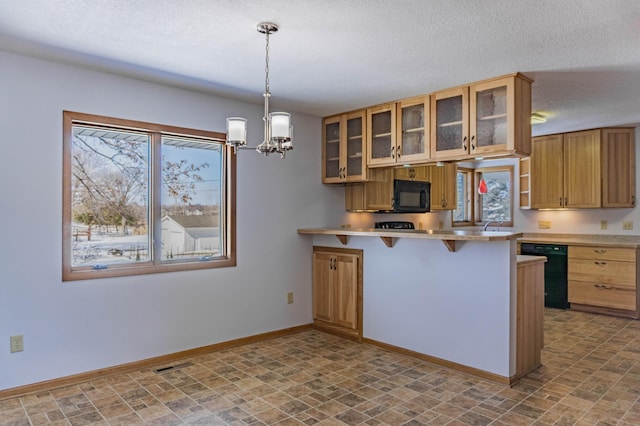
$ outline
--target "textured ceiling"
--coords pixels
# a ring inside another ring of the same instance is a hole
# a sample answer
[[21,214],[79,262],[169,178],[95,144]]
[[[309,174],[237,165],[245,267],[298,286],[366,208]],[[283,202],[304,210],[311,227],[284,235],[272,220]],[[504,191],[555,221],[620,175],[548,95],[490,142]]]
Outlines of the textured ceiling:
[[254,29],[261,20],[280,24],[280,31],[271,37],[271,75],[272,106],[280,109],[324,116],[519,71],[533,78],[533,109],[549,113],[548,123],[534,126],[534,135],[603,126],[640,124],[640,0],[232,0],[1,0],[0,5],[0,49],[108,71],[259,103],[264,89],[264,36]]

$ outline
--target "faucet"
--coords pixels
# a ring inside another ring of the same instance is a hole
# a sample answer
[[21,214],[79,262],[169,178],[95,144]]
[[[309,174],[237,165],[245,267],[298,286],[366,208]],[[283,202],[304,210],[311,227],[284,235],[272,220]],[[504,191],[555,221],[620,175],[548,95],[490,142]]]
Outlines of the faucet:
[[487,231],[487,229],[493,222],[493,224],[497,224],[499,227],[502,223],[502,221],[498,221],[490,220],[484,226],[483,231]]

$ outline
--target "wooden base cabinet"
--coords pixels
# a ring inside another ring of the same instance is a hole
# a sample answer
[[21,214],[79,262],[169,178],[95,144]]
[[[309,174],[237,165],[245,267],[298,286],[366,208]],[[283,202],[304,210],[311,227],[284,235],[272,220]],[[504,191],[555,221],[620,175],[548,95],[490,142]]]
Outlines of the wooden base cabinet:
[[544,264],[546,260],[529,256],[519,256],[517,267],[517,312],[516,335],[516,373],[513,380],[517,380],[541,365],[541,351],[544,346]]
[[599,246],[569,246],[568,257],[568,295],[571,309],[628,317],[639,319],[637,283],[638,250],[634,248],[626,248]]
[[363,250],[313,246],[313,310],[314,326],[321,330],[362,342],[362,280]]

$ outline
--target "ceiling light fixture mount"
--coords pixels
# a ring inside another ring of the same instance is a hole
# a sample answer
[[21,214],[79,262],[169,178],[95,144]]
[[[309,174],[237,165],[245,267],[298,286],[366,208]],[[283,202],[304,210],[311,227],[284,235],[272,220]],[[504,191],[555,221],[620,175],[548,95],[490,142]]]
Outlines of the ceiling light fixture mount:
[[[269,99],[271,96],[269,82],[269,36],[279,30],[279,25],[269,22],[262,22],[257,25],[257,31],[265,35],[266,41],[265,70],[264,113],[264,141],[256,147],[256,151],[266,156],[275,152],[280,153],[283,159],[287,151],[293,149],[292,140],[292,127],[289,113],[283,112],[269,112]],[[247,120],[240,117],[231,117],[227,119],[227,145],[232,146],[235,153],[246,146]]]

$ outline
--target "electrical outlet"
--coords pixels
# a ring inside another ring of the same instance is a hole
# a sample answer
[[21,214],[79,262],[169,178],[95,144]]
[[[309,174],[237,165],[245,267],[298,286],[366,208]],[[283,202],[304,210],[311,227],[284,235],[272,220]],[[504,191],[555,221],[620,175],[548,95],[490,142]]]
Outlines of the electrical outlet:
[[24,346],[23,335],[18,335],[14,336],[10,336],[10,352],[13,353],[17,352],[21,352],[24,350]]
[[539,221],[538,222],[538,228],[541,229],[551,229],[551,221],[545,221],[541,220]]
[[438,224],[438,229],[443,229],[444,225],[443,221],[439,221]]
[[607,230],[608,224],[607,220],[601,220],[601,225],[600,223],[601,230]]
[[633,230],[633,221],[624,221],[623,224],[623,230]]
[[342,223],[341,228],[351,228],[351,224],[343,224]]
[[422,222],[418,222],[418,229],[421,230],[423,229],[423,224]]
[[293,292],[288,292],[287,295],[287,302],[288,304],[292,304],[293,302]]

